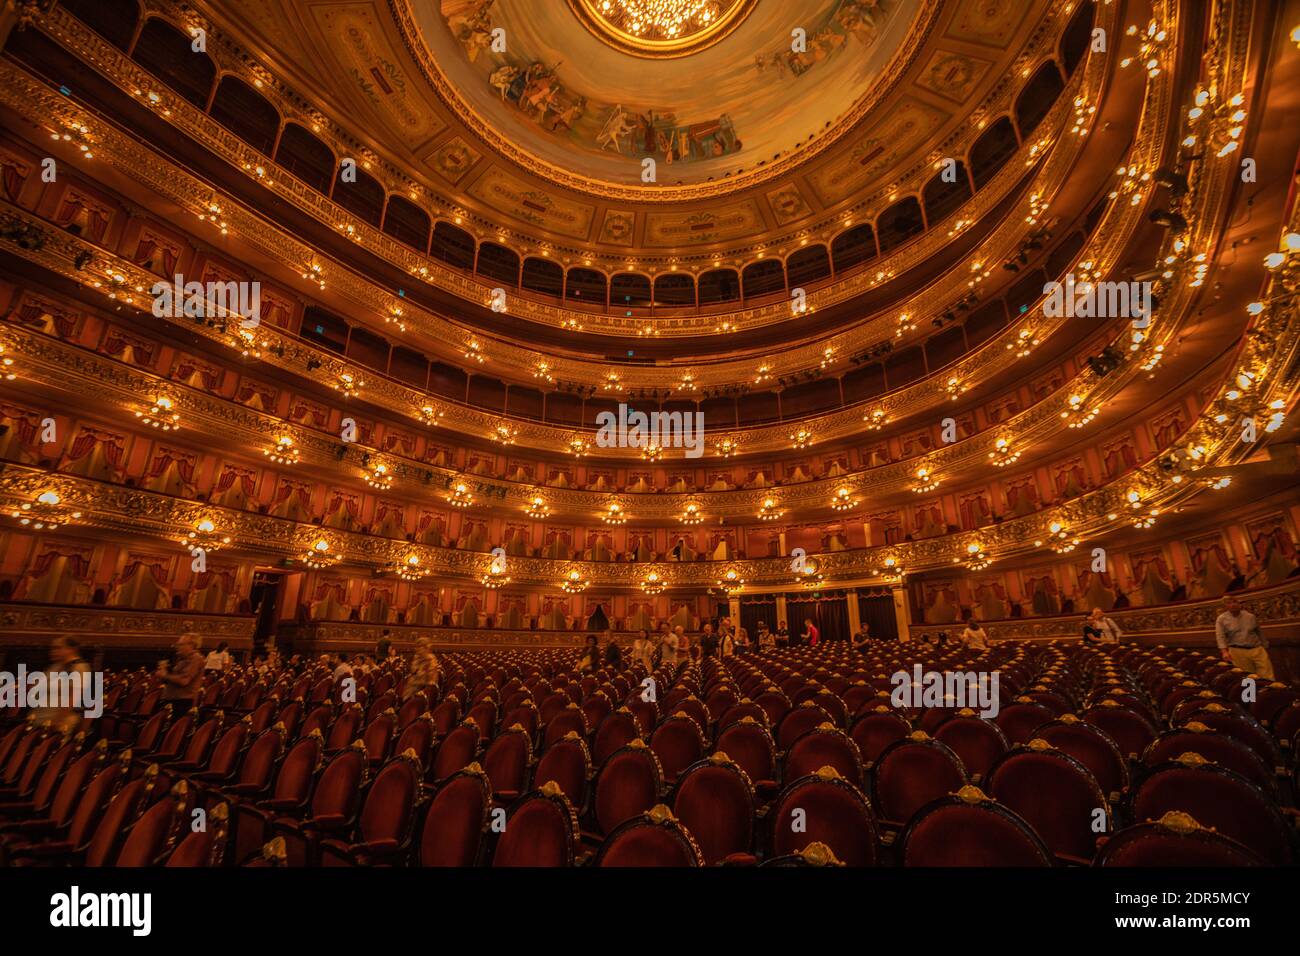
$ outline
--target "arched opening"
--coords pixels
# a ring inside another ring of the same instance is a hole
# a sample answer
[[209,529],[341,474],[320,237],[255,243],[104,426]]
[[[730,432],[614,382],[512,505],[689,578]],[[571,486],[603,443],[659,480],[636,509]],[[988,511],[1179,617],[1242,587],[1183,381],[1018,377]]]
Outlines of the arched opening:
[[868,222],[853,227],[837,236],[832,242],[831,251],[835,272],[842,272],[862,263],[872,260],[877,256],[877,245],[872,225]]
[[382,221],[385,199],[385,192],[379,182],[359,167],[354,169],[355,181],[349,182],[344,179],[345,170],[341,162],[336,176],[333,194],[333,199],[346,209],[377,228]]
[[486,241],[480,244],[476,269],[477,274],[493,281],[500,282],[512,287],[517,286],[519,281],[520,261],[519,256],[513,251],[496,243]]
[[580,268],[569,269],[566,279],[565,300],[590,305],[604,306],[606,301],[607,281],[604,274],[595,270]]
[[699,277],[698,284],[700,306],[738,300],[740,295],[740,284],[739,275],[734,269],[718,269],[705,272]]
[[384,216],[383,231],[404,244],[423,252],[428,246],[430,227],[429,215],[413,203],[401,196],[394,195],[389,197]]
[[742,272],[742,289],[744,298],[749,299],[785,291],[785,270],[780,260],[766,259],[749,264]]
[[654,300],[656,305],[671,307],[693,306],[695,302],[695,287],[693,279],[690,275],[678,272],[670,272],[658,276],[654,283]]
[[210,109],[210,115],[250,146],[269,156],[274,148],[275,139],[279,129],[280,116],[273,106],[252,87],[232,75],[226,75],[220,81]]
[[1017,98],[1015,106],[1016,118],[1022,137],[1028,137],[1045,117],[1064,88],[1064,83],[1055,62],[1049,61],[1040,66]]
[[649,307],[651,300],[651,283],[647,276],[634,273],[618,273],[612,277],[610,285],[610,303],[612,307],[625,308]]
[[920,204],[916,198],[909,196],[884,211],[877,219],[876,226],[879,244],[882,254],[904,243],[911,237],[920,233],[925,229]]
[[327,192],[334,173],[334,155],[327,146],[304,128],[294,123],[288,123],[284,128],[274,159],[289,172],[310,186],[323,193]]
[[201,109],[206,108],[216,75],[216,67],[206,53],[196,53],[192,48],[193,39],[160,18],[153,18],[145,23],[132,53],[132,59],[150,71],[192,104]]
[[969,163],[976,188],[980,188],[992,179],[1002,166],[1015,152],[1018,146],[1014,128],[1009,118],[1002,116],[972,146],[969,157]]
[[437,221],[434,226],[431,242],[430,251],[434,257],[455,267],[468,271],[473,270],[475,255],[475,241],[469,233],[445,221]]
[[546,258],[529,257],[524,260],[522,271],[521,286],[527,290],[559,298],[563,295],[564,275],[562,267]]

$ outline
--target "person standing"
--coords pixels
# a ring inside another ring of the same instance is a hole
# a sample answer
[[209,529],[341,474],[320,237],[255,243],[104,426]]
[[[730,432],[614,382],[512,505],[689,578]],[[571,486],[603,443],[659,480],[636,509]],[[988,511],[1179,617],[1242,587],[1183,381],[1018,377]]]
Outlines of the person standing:
[[961,641],[968,649],[983,651],[988,649],[988,637],[986,631],[977,623],[973,617],[967,617],[965,627],[960,636]]
[[[77,675],[77,690],[90,687],[92,672],[88,663],[81,658],[79,643],[72,635],[63,635],[51,641],[48,686],[52,690],[62,678],[55,677],[60,674]],[[61,733],[70,733],[76,729],[83,719],[83,715],[72,700],[55,701],[52,693],[46,706],[32,709],[31,718],[35,723],[48,726]],[[63,685],[71,687],[70,682]]]
[[802,643],[810,647],[814,647],[818,645],[820,638],[820,631],[810,617],[805,620],[805,627],[802,636]]
[[718,639],[711,623],[704,623],[703,630],[699,642],[700,649],[703,657],[711,657],[716,655],[718,648]]
[[1085,621],[1083,627],[1083,637],[1085,642],[1092,643],[1118,643],[1123,633],[1113,619],[1105,615],[1100,608],[1093,608],[1089,616]]
[[677,664],[679,647],[684,630],[683,626],[679,625],[673,630],[665,631],[660,644],[661,664],[673,669]]
[[218,677],[229,663],[230,657],[228,650],[228,643],[223,641],[218,644],[217,648],[207,655],[204,665],[205,672],[209,672]]
[[1274,669],[1267,651],[1268,644],[1261,632],[1257,618],[1251,611],[1243,609],[1239,599],[1230,595],[1224,601],[1225,610],[1216,619],[1215,630],[1216,642],[1224,659],[1229,661],[1238,669],[1270,681],[1274,679]]
[[403,688],[403,700],[409,699],[419,692],[427,692],[428,689],[437,685],[439,677],[439,666],[436,656],[432,653],[429,640],[422,636],[416,639],[414,656],[412,662],[411,669]]
[[859,627],[852,637],[851,642],[854,651],[865,652],[870,644],[870,633],[868,625],[864,622]]
[[787,625],[785,621],[780,621],[777,628],[775,643],[777,647],[781,648],[790,646],[790,633]]
[[173,660],[160,662],[157,675],[163,683],[162,701],[173,706],[173,716],[179,716],[192,708],[200,693],[202,685],[204,659],[198,653],[199,638],[193,634],[187,633],[180,636],[175,645],[175,654]]

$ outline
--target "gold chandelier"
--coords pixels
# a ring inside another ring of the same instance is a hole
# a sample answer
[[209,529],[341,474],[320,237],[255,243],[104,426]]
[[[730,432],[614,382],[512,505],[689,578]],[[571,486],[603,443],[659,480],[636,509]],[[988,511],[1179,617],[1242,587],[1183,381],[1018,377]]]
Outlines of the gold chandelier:
[[569,0],[569,7],[583,26],[601,41],[622,52],[645,58],[674,58],[689,55],[717,43],[740,25],[756,5],[756,0]]
[[590,583],[589,579],[584,579],[580,570],[576,567],[570,569],[560,586],[565,592],[573,594],[580,593],[586,589]]

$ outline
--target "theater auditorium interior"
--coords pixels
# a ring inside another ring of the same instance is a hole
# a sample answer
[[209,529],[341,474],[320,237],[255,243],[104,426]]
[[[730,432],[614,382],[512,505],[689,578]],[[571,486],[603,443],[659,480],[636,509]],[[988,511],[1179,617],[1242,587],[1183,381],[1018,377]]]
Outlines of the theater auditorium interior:
[[792,867],[1113,869],[1292,866],[1300,857],[1300,417],[1300,1],[1259,0],[4,0],[0,29],[0,871],[93,867],[247,868]]

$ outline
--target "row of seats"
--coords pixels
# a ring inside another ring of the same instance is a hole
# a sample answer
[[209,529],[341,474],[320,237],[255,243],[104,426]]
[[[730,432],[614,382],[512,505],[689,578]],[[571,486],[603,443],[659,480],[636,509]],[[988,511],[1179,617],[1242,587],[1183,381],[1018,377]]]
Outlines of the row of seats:
[[[66,736],[18,722],[0,738],[0,861],[12,865],[503,865],[997,865],[1286,864],[1296,861],[1296,762],[1300,707],[1294,687],[1259,682],[1206,653],[1062,643],[997,645],[988,652],[881,644],[862,653],[837,644],[710,659],[647,671],[641,664],[578,674],[570,651],[501,651],[446,654],[438,685],[405,695],[406,664],[398,659],[338,682],[324,663],[287,665],[275,673],[236,666],[207,685],[193,710],[174,718],[153,678],[143,671],[110,675],[104,716]],[[894,706],[895,673],[922,670],[998,674],[997,716],[984,717],[950,699],[931,706]]]

